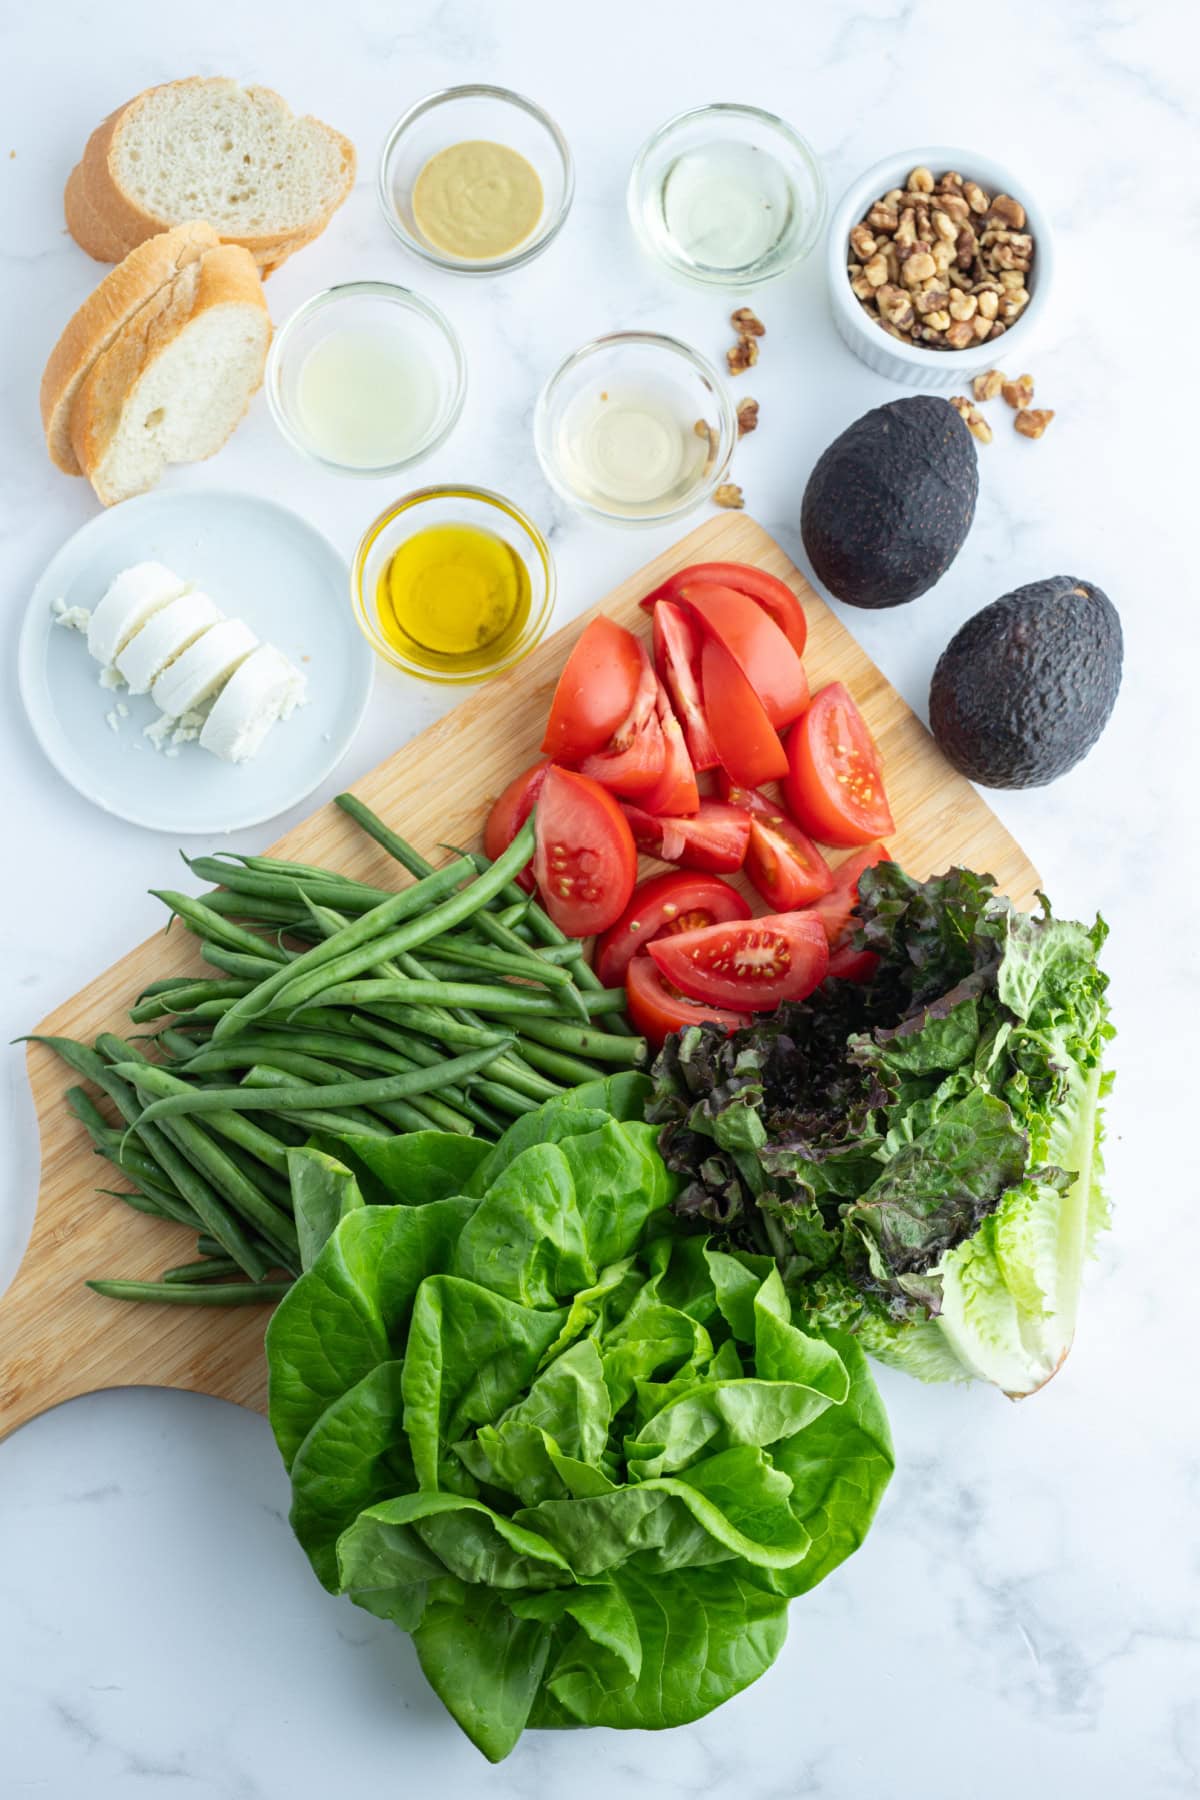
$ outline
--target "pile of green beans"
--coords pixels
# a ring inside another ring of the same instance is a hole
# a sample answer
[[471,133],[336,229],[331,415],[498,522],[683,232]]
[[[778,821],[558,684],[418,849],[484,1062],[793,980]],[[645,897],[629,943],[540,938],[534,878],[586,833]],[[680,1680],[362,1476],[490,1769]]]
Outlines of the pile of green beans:
[[94,1291],[116,1298],[184,1305],[240,1305],[274,1301],[300,1271],[288,1176],[288,1149],[318,1135],[352,1132],[378,1136],[432,1129],[496,1139],[514,1119],[579,1083],[646,1061],[646,1046],[623,1018],[623,994],[603,989],[581,951],[514,881],[534,849],[532,819],[497,861],[459,851],[436,868],[350,793],[338,805],[413,878],[398,889],[371,886],[325,868],[255,856],[185,857],[192,874],[220,885],[199,896],[155,889],[178,923],[196,936],[207,973],[167,976],[148,985],[129,1008],[132,1024],[150,1028],[155,1056],[107,1032],[91,1046],[65,1038],[41,1039],[112,1105],[112,1119],[82,1085],[67,1090],[68,1107],[130,1186],[103,1190],[142,1214],[184,1225],[196,1233],[196,1257],[167,1267],[157,1281],[93,1280]]

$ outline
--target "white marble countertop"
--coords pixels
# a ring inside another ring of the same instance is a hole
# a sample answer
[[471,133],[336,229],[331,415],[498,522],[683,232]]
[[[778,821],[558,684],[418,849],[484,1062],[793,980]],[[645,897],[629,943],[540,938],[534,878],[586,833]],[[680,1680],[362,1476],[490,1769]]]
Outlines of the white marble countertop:
[[[12,673],[15,632],[32,581],[60,542],[95,511],[91,491],[50,468],[37,431],[37,375],[62,322],[101,273],[62,231],[60,187],[88,132],[109,108],[151,82],[202,71],[264,82],[355,136],[362,157],[357,189],[326,235],[269,283],[275,318],[333,279],[388,276],[432,294],[460,327],[472,370],[467,410],[455,435],[420,473],[501,486],[551,527],[566,619],[679,534],[606,530],[571,516],[540,480],[529,435],[536,386],[567,349],[602,330],[633,326],[671,329],[716,356],[727,341],[723,297],[674,287],[636,253],[623,210],[624,177],[638,144],[668,113],[715,97],[753,100],[794,120],[821,153],[833,196],[864,166],[904,142],[967,141],[1030,172],[1059,232],[1059,306],[1032,366],[1056,423],[1038,445],[1002,429],[980,456],[982,494],[971,540],[938,588],[905,612],[843,616],[917,709],[939,648],[968,613],[1020,582],[1063,571],[1098,580],[1124,614],[1128,672],[1114,721],[1088,762],[1052,788],[993,799],[1040,869],[1060,912],[1106,915],[1119,1043],[1108,1152],[1116,1225],[1091,1273],[1075,1355],[1043,1395],[1016,1407],[989,1391],[941,1391],[883,1373],[899,1454],[898,1473],[867,1546],[793,1612],[789,1646],[761,1683],[698,1726],[664,1735],[530,1735],[501,1769],[487,1769],[425,1688],[406,1637],[321,1594],[287,1528],[287,1486],[264,1421],[223,1403],[147,1390],[104,1394],[64,1406],[0,1444],[0,1794],[49,1800],[265,1796],[706,1796],[726,1800],[1186,1796],[1200,1784],[1200,1595],[1197,1591],[1196,1158],[1186,1138],[1195,1110],[1196,848],[1195,380],[1190,349],[1196,273],[1195,18],[1169,1],[967,8],[927,0],[834,7],[790,0],[572,6],[549,0],[341,0],[337,6],[59,2],[0,14],[0,505],[6,649],[0,731],[6,865],[0,888],[0,1039],[25,1029],[160,922],[146,888],[179,878],[174,844],[93,811],[52,773],[25,726]],[[505,280],[465,283],[408,260],[384,229],[373,194],[378,146],[396,113],[429,89],[470,78],[512,83],[548,105],[578,157],[578,198],[565,232],[546,257]],[[737,457],[749,507],[799,561],[799,497],[815,455],[851,418],[896,394],[836,341],[818,259],[757,297],[770,334],[753,381],[763,425]],[[345,552],[392,489],[322,477],[278,441],[262,400],[215,464],[171,473],[174,486],[239,486],[302,510]],[[12,1275],[33,1214],[38,1154],[19,1052],[6,1052],[0,1134],[0,1286]],[[423,726],[443,701],[381,671],[368,720],[323,799]]]

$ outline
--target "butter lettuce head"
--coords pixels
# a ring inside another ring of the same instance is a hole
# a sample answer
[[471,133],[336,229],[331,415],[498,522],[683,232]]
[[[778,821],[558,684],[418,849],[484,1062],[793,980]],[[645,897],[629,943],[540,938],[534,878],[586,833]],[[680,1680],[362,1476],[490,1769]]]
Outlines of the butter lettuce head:
[[1056,1372],[1073,1342],[1085,1261],[1108,1216],[1101,1185],[1103,1056],[1112,1032],[1099,956],[1107,928],[1019,913],[993,892],[988,878],[961,869],[920,884],[886,863],[862,877],[858,943],[880,957],[877,973],[868,984],[829,982],[813,996],[729,1037],[700,1026],[669,1041],[654,1071],[655,1094],[647,1115],[664,1125],[660,1147],[681,1183],[674,1209],[737,1249],[774,1257],[798,1315],[853,1332],[869,1353],[925,1379],[984,1378],[1016,1397],[1033,1392]]
[[[293,1481],[292,1527],[325,1586],[411,1633],[425,1675],[462,1728],[492,1761],[507,1756],[525,1727],[663,1727],[695,1720],[758,1678],[784,1644],[787,1603],[822,1579],[862,1541],[892,1471],[888,1423],[860,1348],[848,1334],[798,1325],[773,1261],[728,1253],[676,1228],[669,1208],[677,1187],[657,1151],[656,1134],[638,1115],[646,1089],[623,1078],[527,1114],[466,1173],[431,1140],[384,1158],[371,1140],[346,1141],[346,1163],[316,1150],[294,1151],[292,1178],[311,1261],[268,1327],[271,1424]],[[394,1204],[364,1204],[358,1176],[392,1186]]]

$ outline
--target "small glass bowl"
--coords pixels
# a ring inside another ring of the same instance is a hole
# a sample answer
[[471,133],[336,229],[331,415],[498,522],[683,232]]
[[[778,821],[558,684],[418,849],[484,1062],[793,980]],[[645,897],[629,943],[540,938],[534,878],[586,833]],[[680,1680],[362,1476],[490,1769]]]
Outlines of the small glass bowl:
[[[427,456],[445,441],[461,415],[466,391],[466,363],[458,337],[439,307],[411,290],[381,281],[361,281],[330,287],[305,301],[274,334],[266,365],[265,388],[270,411],[281,434],[299,452],[322,467],[347,477],[374,478],[395,474]],[[317,345],[346,328],[401,334],[431,366],[436,403],[428,428],[414,448],[394,460],[365,464],[338,459],[322,449],[304,415],[299,392],[304,364]]]
[[[356,620],[375,652],[394,667],[421,680],[437,684],[465,685],[483,682],[521,662],[544,637],[556,598],[556,572],[550,547],[539,528],[518,506],[498,493],[467,485],[436,485],[413,491],[385,510],[364,533],[356,549],[351,572],[351,595]],[[489,665],[455,668],[455,659],[446,657],[439,668],[410,660],[385,636],[378,620],[377,591],[380,577],[397,548],[416,533],[434,525],[473,525],[503,539],[525,564],[531,583],[530,613],[520,637]]]
[[[682,112],[666,122],[646,141],[634,161],[627,190],[627,204],[634,231],[643,248],[675,275],[699,284],[739,291],[779,277],[806,258],[819,240],[826,218],[827,194],[820,162],[806,139],[779,117],[751,105],[715,103]],[[791,212],[785,227],[768,249],[751,260],[729,268],[691,257],[668,228],[664,207],[665,183],[682,155],[720,145],[734,145],[763,153],[781,167],[791,193]]]
[[[668,335],[618,331],[584,345],[565,360],[544,385],[536,403],[534,418],[535,449],[545,477],[555,490],[583,513],[608,522],[631,526],[658,525],[690,513],[713,493],[726,475],[737,438],[736,412],[726,388],[714,367],[695,350]],[[703,440],[693,427],[702,421],[710,426],[706,460],[698,465],[697,479],[676,497],[637,503],[607,499],[594,488],[584,491],[566,438],[570,415],[591,390],[602,402],[610,392],[632,384],[648,392],[669,393],[683,429]]]
[[[521,267],[541,254],[557,236],[567,218],[574,195],[574,167],[569,147],[558,125],[537,104],[509,89],[485,84],[471,84],[436,91],[413,105],[396,121],[384,145],[379,168],[378,193],[384,216],[395,236],[415,254],[442,269],[465,275],[486,276]],[[543,212],[533,232],[512,249],[499,257],[484,259],[461,258],[434,246],[421,232],[412,213],[412,190],[419,174],[433,154],[470,139],[502,143],[525,157],[537,172],[543,187]]]

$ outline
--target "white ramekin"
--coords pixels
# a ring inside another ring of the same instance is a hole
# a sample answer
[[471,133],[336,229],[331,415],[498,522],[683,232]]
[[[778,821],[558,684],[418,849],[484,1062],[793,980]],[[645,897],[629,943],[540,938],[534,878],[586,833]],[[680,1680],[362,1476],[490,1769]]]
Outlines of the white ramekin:
[[[1027,367],[1026,349],[1044,322],[1054,278],[1054,247],[1049,223],[1030,181],[989,158],[957,147],[932,146],[907,149],[881,160],[850,185],[832,212],[827,241],[827,274],[834,321],[845,344],[873,371],[908,388],[945,391],[963,388],[972,376],[997,365],[1017,373]],[[960,351],[927,349],[899,343],[872,320],[852,291],[847,273],[849,232],[876,200],[895,187],[903,187],[911,170],[924,166],[938,176],[951,169],[978,183],[991,195],[1005,192],[1022,203],[1035,244],[1034,263],[1026,282],[1031,299],[1018,320],[999,338]]]

